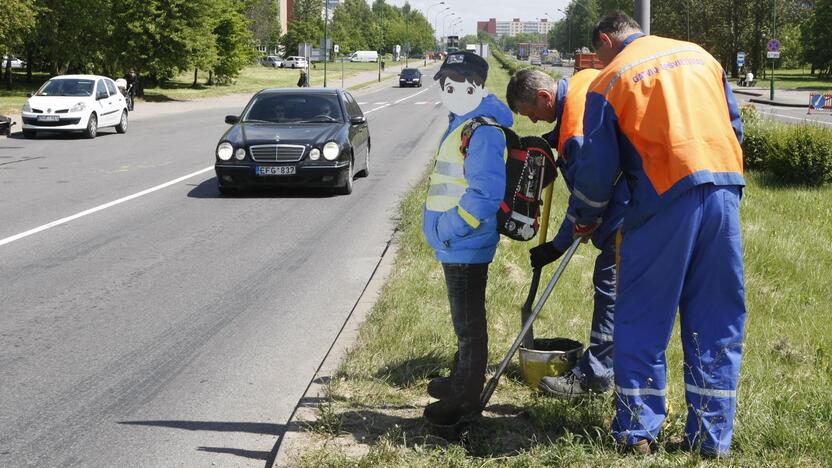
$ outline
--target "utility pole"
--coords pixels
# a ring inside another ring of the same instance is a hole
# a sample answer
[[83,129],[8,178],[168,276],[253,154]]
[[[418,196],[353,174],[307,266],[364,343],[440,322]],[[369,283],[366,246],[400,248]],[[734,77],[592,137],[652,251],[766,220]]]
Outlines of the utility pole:
[[329,4],[329,0],[325,0],[324,5],[325,9],[324,40],[324,68],[323,87],[327,87],[327,72],[328,50],[328,20]]
[[381,76],[383,56],[384,38],[384,26],[383,22],[384,16],[383,17],[384,11],[384,3],[383,0],[380,4],[380,13],[381,35],[381,39],[379,55],[378,60],[378,82],[381,82]]
[[405,14],[405,24],[406,28],[405,35],[405,63],[406,67],[408,66],[409,52],[409,11]]
[[635,0],[635,9],[634,7],[636,21],[639,23],[643,32],[648,35],[650,34],[650,11],[651,9],[650,0]]

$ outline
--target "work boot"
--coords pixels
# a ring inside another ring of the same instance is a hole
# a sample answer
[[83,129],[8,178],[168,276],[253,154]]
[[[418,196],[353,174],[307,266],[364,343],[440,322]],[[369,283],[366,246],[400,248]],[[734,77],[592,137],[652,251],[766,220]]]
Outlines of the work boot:
[[427,391],[430,396],[436,399],[447,399],[452,396],[451,384],[452,385],[451,377],[438,377],[431,380],[428,384]]
[[597,393],[603,393],[603,391],[597,392],[590,389],[585,386],[584,379],[573,372],[570,372],[563,376],[557,376],[553,377],[549,376],[543,377],[538,384],[538,389],[548,396],[560,399],[575,399],[591,395]]
[[457,424],[466,420],[474,419],[481,414],[481,410],[478,399],[469,398],[467,399],[458,399],[455,398],[442,400],[429,404],[424,411],[424,418],[430,423],[439,426],[452,426]]

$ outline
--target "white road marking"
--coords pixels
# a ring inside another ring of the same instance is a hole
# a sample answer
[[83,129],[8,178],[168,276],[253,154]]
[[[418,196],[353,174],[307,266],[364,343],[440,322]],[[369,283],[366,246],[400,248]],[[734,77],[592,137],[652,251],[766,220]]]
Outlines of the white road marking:
[[383,102],[384,101],[380,102],[376,102],[373,104],[378,105],[383,105],[387,104],[387,102]]
[[400,99],[394,102],[397,104],[401,102],[419,95],[432,89],[432,85],[427,88],[417,93],[408,96],[404,98]]
[[357,102],[357,104],[362,105],[367,104],[367,102]]
[[820,124],[827,125],[832,125],[832,122],[829,122],[810,118],[796,117],[769,111],[764,109],[760,109],[759,111],[764,114],[776,116],[796,120],[803,121],[807,121]]
[[418,102],[413,103],[417,105],[422,105],[429,104],[429,101],[420,101]]
[[7,244],[69,222],[140,197],[165,188],[214,169],[213,165],[208,167],[150,188],[86,210],[80,212],[57,220],[12,236],[0,240],[0,246]]
[[434,104],[434,106],[437,106],[441,104],[441,101],[436,101]]

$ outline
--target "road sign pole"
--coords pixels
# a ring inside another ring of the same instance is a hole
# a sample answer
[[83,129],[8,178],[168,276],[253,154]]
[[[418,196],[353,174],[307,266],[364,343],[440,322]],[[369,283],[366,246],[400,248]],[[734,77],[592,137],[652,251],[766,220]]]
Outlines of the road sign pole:
[[[771,62],[771,66],[770,89],[770,100],[773,101],[775,96],[775,88],[774,81],[775,83],[774,70],[774,63],[776,59],[772,57]],[[772,37],[776,37],[776,0],[773,0],[772,18],[773,18],[772,32]]]

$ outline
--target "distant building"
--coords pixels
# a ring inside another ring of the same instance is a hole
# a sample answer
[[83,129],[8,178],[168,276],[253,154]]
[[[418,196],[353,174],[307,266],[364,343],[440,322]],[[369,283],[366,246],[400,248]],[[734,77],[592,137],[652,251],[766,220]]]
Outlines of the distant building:
[[485,31],[498,38],[504,36],[515,37],[518,33],[547,34],[553,28],[555,23],[550,22],[546,19],[542,19],[535,21],[521,21],[520,18],[515,18],[510,21],[497,21],[494,17],[486,21],[478,21],[477,26],[477,30]]
[[496,26],[497,22],[495,18],[491,18],[487,21],[477,21],[477,32],[482,31],[486,32],[493,37],[497,37],[497,31]]

